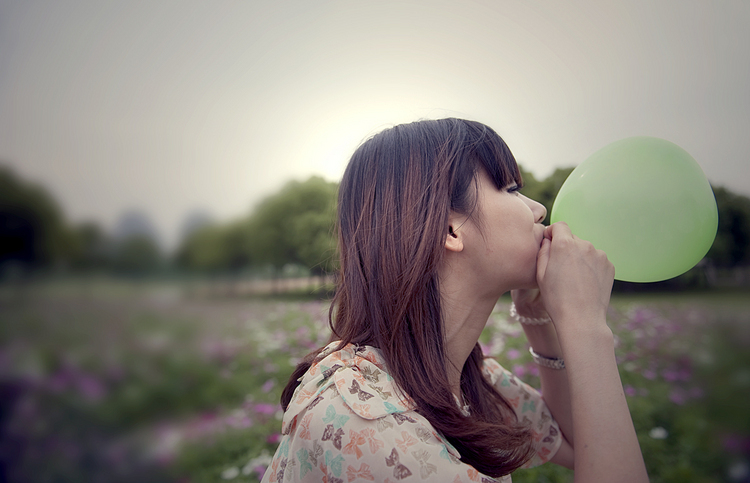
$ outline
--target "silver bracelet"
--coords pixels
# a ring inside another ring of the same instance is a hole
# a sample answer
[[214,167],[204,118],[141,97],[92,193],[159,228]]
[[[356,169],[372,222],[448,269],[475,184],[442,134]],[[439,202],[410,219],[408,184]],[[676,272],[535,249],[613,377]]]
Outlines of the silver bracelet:
[[546,357],[536,353],[530,346],[529,351],[535,363],[538,365],[553,369],[565,369],[565,364],[564,359],[560,358],[556,358]]
[[532,325],[543,325],[551,322],[551,318],[549,316],[542,318],[535,318],[523,316],[518,313],[515,304],[511,301],[510,310],[510,317],[514,319],[523,324]]

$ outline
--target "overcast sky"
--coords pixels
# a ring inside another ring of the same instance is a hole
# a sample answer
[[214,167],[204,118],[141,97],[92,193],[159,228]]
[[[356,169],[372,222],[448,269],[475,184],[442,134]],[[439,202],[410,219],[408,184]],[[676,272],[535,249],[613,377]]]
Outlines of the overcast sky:
[[247,214],[254,204],[290,179],[304,179],[314,174],[338,181],[353,149],[367,136],[387,126],[420,118],[463,117],[488,123],[505,138],[519,162],[541,178],[557,167],[577,165],[598,149],[615,140],[635,135],[658,136],[680,145],[697,160],[711,182],[750,196],[750,2],[673,0],[583,1],[389,1],[385,0],[192,2],[188,1],[0,1],[0,163],[12,166],[19,175],[47,186],[73,221],[92,219],[110,227],[121,213],[134,208],[148,212],[168,245],[173,245],[186,213],[203,208],[221,222]]

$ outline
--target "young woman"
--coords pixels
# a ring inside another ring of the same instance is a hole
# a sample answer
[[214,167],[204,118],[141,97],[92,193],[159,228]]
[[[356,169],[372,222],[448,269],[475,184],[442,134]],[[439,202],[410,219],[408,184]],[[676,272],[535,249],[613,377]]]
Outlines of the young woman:
[[[313,353],[297,367],[282,395],[282,439],[263,482],[443,481],[454,482],[510,480],[509,474],[518,468],[550,461],[574,469],[576,481],[648,481],[616,366],[613,337],[605,318],[615,271],[603,252],[572,235],[566,224],[542,225],[546,208],[518,193],[522,180],[514,158],[502,139],[486,125],[466,120],[444,119],[400,125],[373,136],[355,151],[340,185],[338,204],[340,274],[331,312],[331,344]],[[539,368],[544,397],[492,360],[483,356],[477,341],[499,296],[512,292],[514,314],[521,321]]]

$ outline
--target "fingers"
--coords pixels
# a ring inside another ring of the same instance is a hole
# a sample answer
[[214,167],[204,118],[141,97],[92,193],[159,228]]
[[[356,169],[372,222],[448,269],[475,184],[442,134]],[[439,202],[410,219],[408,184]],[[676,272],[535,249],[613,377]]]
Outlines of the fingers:
[[579,311],[591,306],[606,311],[614,275],[614,268],[603,251],[595,249],[594,245],[573,235],[567,223],[558,222],[546,228],[543,241],[537,256],[537,283],[541,290],[542,297],[549,313],[555,319],[554,313],[560,314],[564,312]]
[[566,222],[557,222],[551,225],[547,226],[544,233],[544,237],[551,240],[555,236],[562,238],[569,237],[575,240],[581,240],[580,238],[573,234]]
[[572,233],[567,223],[563,222],[557,222],[546,227],[544,234],[545,238],[550,239],[550,240],[554,237],[573,237]]
[[538,282],[543,279],[546,271],[547,266],[549,262],[550,250],[550,246],[551,242],[549,238],[546,238],[546,231],[545,234],[545,238],[542,242],[540,249],[537,255],[537,280]]

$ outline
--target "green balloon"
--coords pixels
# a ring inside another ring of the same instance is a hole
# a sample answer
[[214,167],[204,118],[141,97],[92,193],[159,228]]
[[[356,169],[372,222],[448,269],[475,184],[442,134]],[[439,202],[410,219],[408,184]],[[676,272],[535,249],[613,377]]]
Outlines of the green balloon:
[[589,241],[598,249],[603,250],[615,267],[615,279],[633,282],[653,282],[669,279],[685,272],[697,264],[709,250],[716,235],[718,224],[718,211],[711,186],[696,161],[684,150],[671,142],[651,137],[631,137],[610,144],[595,153],[574,169],[561,188],[551,210],[551,222],[565,221],[576,236]]

